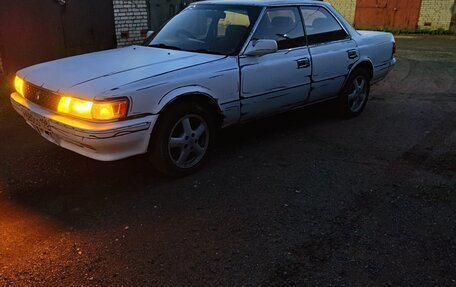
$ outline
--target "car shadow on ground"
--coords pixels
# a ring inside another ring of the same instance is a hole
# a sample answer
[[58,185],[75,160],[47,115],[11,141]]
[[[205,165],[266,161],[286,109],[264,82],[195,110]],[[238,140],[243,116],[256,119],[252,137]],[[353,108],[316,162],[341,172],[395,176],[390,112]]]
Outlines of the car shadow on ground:
[[[56,222],[58,226],[85,229],[117,224],[115,214],[134,212],[138,210],[148,213],[158,202],[164,205],[174,204],[181,199],[187,198],[186,205],[172,211],[177,212],[183,208],[193,208],[202,197],[210,196],[211,187],[203,188],[196,195],[191,191],[196,182],[205,182],[228,176],[233,174],[233,164],[239,160],[236,154],[238,150],[254,149],[257,144],[267,144],[284,136],[290,136],[312,125],[342,120],[336,113],[333,103],[329,102],[229,128],[220,132],[217,142],[205,167],[196,174],[183,178],[174,178],[166,177],[153,170],[145,155],[114,162],[100,162],[92,160],[55,146],[39,138],[39,149],[34,149],[32,144],[22,151],[20,157],[10,159],[2,172],[0,180],[7,183],[6,192],[8,199],[25,208],[30,209]],[[37,138],[33,131],[28,131],[24,137]],[[22,173],[9,173],[18,170]]]

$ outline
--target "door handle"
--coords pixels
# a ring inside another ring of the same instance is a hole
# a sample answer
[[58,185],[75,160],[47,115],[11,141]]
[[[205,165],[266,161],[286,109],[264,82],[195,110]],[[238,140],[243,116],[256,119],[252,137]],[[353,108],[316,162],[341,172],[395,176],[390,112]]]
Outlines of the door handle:
[[358,52],[357,50],[349,50],[347,51],[349,59],[354,59],[359,57]]
[[310,66],[310,59],[306,57],[306,58],[299,59],[295,62],[297,62],[297,68],[299,69],[306,68]]

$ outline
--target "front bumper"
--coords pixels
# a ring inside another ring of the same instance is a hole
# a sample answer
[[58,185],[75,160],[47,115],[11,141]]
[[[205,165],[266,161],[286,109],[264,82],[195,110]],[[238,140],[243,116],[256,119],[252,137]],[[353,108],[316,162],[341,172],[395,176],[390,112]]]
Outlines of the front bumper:
[[146,153],[147,151],[151,133],[158,117],[157,115],[151,115],[124,121],[100,123],[89,122],[71,118],[60,115],[45,109],[29,101],[17,93],[11,94],[11,102],[14,108],[26,121],[31,126],[41,135],[48,140],[62,147],[90,158],[102,161],[112,161],[121,159],[140,154]]

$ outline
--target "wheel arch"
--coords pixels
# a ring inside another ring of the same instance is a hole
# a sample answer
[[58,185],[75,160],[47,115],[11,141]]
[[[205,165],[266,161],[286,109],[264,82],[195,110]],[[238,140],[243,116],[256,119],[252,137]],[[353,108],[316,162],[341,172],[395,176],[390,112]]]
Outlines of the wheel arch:
[[[208,122],[209,128],[213,127],[216,135],[219,126],[223,118],[218,105],[216,99],[209,94],[195,89],[178,89],[161,98],[157,105],[157,112],[158,118],[150,137],[148,148],[148,153],[154,158],[153,163],[158,170],[166,174],[176,176],[181,176],[186,175],[201,167],[201,163],[204,157],[188,170],[180,169],[183,167],[173,167],[169,157],[169,151],[165,152],[164,149],[168,150],[168,146],[164,144],[163,139],[168,140],[169,132],[174,122],[165,119],[176,119],[176,114],[173,115],[172,111],[182,113],[177,115],[187,114],[189,110],[196,110],[194,103],[202,107],[197,109],[197,111],[204,109],[206,117],[213,117],[214,121]],[[161,106],[158,110],[158,104]]]
[[352,74],[352,73],[358,69],[365,68],[369,73],[369,80],[372,80],[374,75],[374,67],[370,59],[366,58],[357,62],[350,68],[349,72],[346,77],[341,89],[339,92],[340,93],[344,89],[346,85],[348,80]]
[[371,60],[367,58],[366,58],[359,61],[351,68],[347,78],[356,70],[362,68],[366,69],[368,71],[369,75],[369,80],[372,80],[374,76],[374,66]]
[[213,115],[216,122],[217,126],[221,126],[224,117],[219,105],[215,97],[211,95],[210,91],[202,87],[194,86],[189,87],[184,87],[176,89],[170,92],[161,98],[158,103],[156,111],[154,111],[154,114],[159,114],[158,122],[160,119],[160,114],[164,113],[175,105],[182,102],[187,101],[197,103],[204,107],[209,112]]

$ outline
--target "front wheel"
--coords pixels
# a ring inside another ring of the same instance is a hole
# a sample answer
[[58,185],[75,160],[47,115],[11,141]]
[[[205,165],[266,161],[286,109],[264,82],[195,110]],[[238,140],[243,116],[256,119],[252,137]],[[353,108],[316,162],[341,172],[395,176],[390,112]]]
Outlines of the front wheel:
[[345,86],[340,96],[340,103],[341,113],[345,116],[350,117],[354,117],[360,115],[364,109],[367,103],[369,95],[370,89],[370,82],[367,71],[361,68],[359,68],[352,73],[349,77]]
[[157,129],[152,138],[149,147],[149,155],[150,159],[156,168],[163,173],[173,176],[182,176],[190,174],[198,170],[202,165],[207,156],[208,151],[212,140],[214,127],[213,121],[210,114],[200,106],[190,102],[183,102],[169,108],[162,116],[158,124]]

